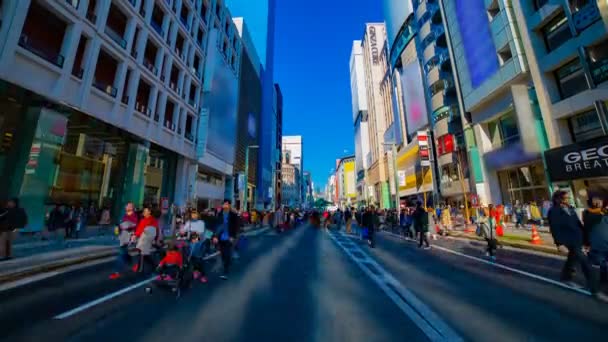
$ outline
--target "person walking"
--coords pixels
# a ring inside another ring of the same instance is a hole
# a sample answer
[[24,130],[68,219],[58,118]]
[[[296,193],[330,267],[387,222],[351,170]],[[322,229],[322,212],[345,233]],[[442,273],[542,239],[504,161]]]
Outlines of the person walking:
[[589,207],[583,211],[582,217],[583,221],[583,242],[584,246],[589,247],[590,245],[590,235],[593,229],[593,227],[600,223],[605,213],[603,211],[603,201],[599,198],[595,197],[590,200]]
[[223,265],[223,273],[221,276],[222,279],[227,280],[232,260],[232,246],[236,239],[240,226],[238,215],[231,210],[231,202],[227,198],[224,202],[222,209],[218,216],[219,225],[215,233],[213,240],[218,246],[220,251]]
[[27,225],[28,221],[27,215],[24,209],[19,206],[19,201],[16,197],[7,202],[6,207],[0,213],[0,261],[12,259],[12,244],[18,229],[24,228]]
[[190,214],[190,220],[185,223],[183,230],[179,233],[182,235],[191,243],[190,258],[194,269],[193,278],[203,283],[207,283],[204,257],[206,250],[206,231],[205,222],[200,219],[199,213],[194,209]]
[[[347,208],[344,214],[344,216],[346,227],[346,232],[347,234],[351,234],[352,218],[352,213],[351,208]],[[354,208],[353,209],[354,211]]]
[[158,221],[152,214],[150,207],[145,207],[142,214],[143,218],[139,221],[134,234],[131,239],[132,241],[137,239],[136,247],[139,252],[138,261],[133,267],[133,272],[144,272],[144,264],[149,264],[153,270],[156,266],[151,257],[153,246],[156,240],[157,246],[161,235]]
[[487,243],[486,252],[487,256],[493,261],[497,260],[496,259],[495,252],[497,248],[498,243],[496,237],[495,231],[497,227],[497,214],[496,209],[493,204],[488,204],[488,214],[486,217],[484,228],[484,236]]
[[430,249],[430,245],[428,239],[428,230],[429,232],[428,225],[429,225],[428,214],[422,205],[423,202],[417,201],[415,209],[413,215],[413,223],[415,230],[419,236],[419,242],[418,247],[422,248],[424,244],[424,249]]
[[549,211],[548,216],[550,231],[557,246],[561,252],[567,252],[567,259],[561,271],[561,281],[571,286],[577,286],[573,282],[574,268],[577,263],[579,264],[587,282],[587,286],[592,290],[591,269],[588,260],[584,254],[582,249],[583,245],[583,227],[573,208],[570,205],[570,197],[568,193],[558,189],[553,195],[552,199],[553,205]]
[[375,248],[375,231],[379,223],[378,216],[373,206],[369,206],[363,216],[363,220],[362,218],[364,228],[367,230],[367,234],[366,238],[371,248]]
[[523,207],[517,199],[516,202],[514,206],[515,222],[515,228],[522,228],[524,223],[524,216],[525,212]]
[[[594,210],[592,219],[587,215],[587,221],[584,214],[585,229],[589,234],[589,243],[590,243],[588,256],[591,264],[591,282],[590,287],[592,292],[599,301],[608,302],[608,294],[602,292],[600,288],[602,283],[608,281],[608,212],[602,209],[600,204],[601,200],[597,199],[594,204],[599,210]],[[590,227],[585,226],[589,223]]]
[[116,260],[114,272],[108,277],[111,279],[118,279],[121,275],[121,271],[126,268],[126,265],[130,264],[132,261],[129,251],[129,246],[133,232],[138,225],[139,218],[134,209],[134,203],[128,202],[125,208],[125,212],[118,227],[119,252]]

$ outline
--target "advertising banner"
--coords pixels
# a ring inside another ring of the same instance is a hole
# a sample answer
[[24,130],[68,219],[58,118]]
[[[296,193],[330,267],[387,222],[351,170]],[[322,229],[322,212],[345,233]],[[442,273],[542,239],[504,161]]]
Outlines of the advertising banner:
[[498,71],[500,67],[486,9],[485,0],[456,0],[456,14],[465,54],[465,58],[469,73],[472,87],[476,88]]
[[229,164],[233,164],[234,162],[236,139],[236,128],[238,104],[238,78],[236,74],[226,62],[216,43],[218,36],[217,31],[215,28],[212,32],[212,37],[207,60],[208,66],[205,71],[204,98],[204,110],[208,110],[207,121],[207,127],[205,152],[209,152]]
[[403,93],[403,98],[406,115],[406,125],[409,136],[415,133],[415,132],[428,124],[428,116],[425,98],[425,92],[423,86],[421,69],[418,60],[403,67],[403,73],[401,78]]
[[566,181],[585,178],[602,177],[608,176],[608,136],[598,138],[545,151],[545,158],[550,178],[552,182]]

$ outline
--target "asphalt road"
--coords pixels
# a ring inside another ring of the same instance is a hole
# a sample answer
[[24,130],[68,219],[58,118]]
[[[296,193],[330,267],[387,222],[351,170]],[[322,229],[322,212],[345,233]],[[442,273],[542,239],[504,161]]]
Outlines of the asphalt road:
[[[250,245],[237,261],[228,281],[219,279],[219,264],[215,265],[208,284],[196,284],[178,299],[172,294],[159,288],[147,295],[143,286],[125,290],[147,278],[131,276],[112,281],[107,279],[112,264],[106,263],[64,274],[0,293],[0,339],[11,341],[250,341],[414,341],[441,340],[512,341],[603,341],[608,331],[608,307],[583,294],[439,249],[419,250],[414,244],[386,234],[378,234],[377,248],[371,250],[358,239],[307,227],[301,227],[283,234],[266,233],[250,238]],[[561,260],[505,250],[501,250],[498,261],[551,280],[559,271]],[[476,257],[481,256],[481,247],[461,241],[447,240],[439,242],[445,248]],[[54,317],[96,300],[88,308],[64,319]],[[108,300],[102,299],[120,290],[124,292]]]

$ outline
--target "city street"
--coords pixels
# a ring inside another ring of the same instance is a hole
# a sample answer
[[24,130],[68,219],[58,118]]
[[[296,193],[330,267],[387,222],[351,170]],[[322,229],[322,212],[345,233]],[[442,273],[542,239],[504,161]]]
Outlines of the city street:
[[483,262],[482,246],[473,242],[454,239],[436,241],[436,247],[430,250],[419,250],[415,244],[388,233],[378,233],[376,249],[370,249],[356,237],[339,232],[300,227],[282,234],[267,231],[250,239],[249,248],[240,255],[228,280],[219,279],[219,262],[213,265],[208,284],[195,284],[178,299],[170,292],[158,289],[147,295],[148,278],[131,276],[112,281],[107,279],[113,265],[108,261],[0,292],[0,321],[3,327],[0,339],[10,341],[162,341],[374,341],[422,341],[426,340],[519,341],[601,341],[608,325],[608,305],[599,303],[582,291],[564,287],[551,281],[556,279],[562,262],[559,257],[502,249],[498,253],[500,267]]

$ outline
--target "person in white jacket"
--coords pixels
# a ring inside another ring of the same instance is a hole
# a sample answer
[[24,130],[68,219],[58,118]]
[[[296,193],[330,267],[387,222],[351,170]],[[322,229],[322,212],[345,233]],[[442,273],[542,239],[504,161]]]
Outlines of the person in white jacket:
[[193,277],[195,279],[199,279],[202,283],[206,283],[207,281],[203,258],[205,253],[205,240],[207,239],[205,235],[206,231],[205,223],[200,217],[197,211],[191,211],[191,218],[184,226],[180,234],[185,237],[189,242],[191,240],[190,259],[194,268]]
[[193,232],[198,234],[202,241],[206,240],[205,239],[205,235],[206,229],[204,220],[200,220],[200,217],[197,211],[191,211],[191,218],[183,227],[180,233],[188,239],[190,239],[190,237]]

